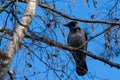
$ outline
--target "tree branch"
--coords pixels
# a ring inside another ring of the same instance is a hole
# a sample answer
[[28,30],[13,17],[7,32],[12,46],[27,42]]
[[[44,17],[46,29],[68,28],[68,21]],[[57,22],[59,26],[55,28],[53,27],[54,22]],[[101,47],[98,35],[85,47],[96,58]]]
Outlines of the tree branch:
[[112,26],[109,26],[101,32],[91,37],[86,41],[79,47],[77,48],[79,49],[83,47],[85,45],[91,40],[104,33]]
[[13,1],[14,0],[12,0],[10,1],[4,5],[5,6],[0,7],[0,13],[6,9]]
[[[120,64],[115,63],[101,57],[96,55],[93,55],[95,54],[88,51],[85,51],[78,48],[76,48],[69,46],[64,45],[61,43],[57,42],[53,40],[48,39],[43,37],[39,37],[35,35],[29,34],[25,34],[25,38],[27,38],[38,41],[48,44],[48,45],[57,47],[61,49],[72,51],[75,51],[76,53],[76,51],[81,53],[81,52],[93,58],[101,61],[105,63],[106,63],[112,67],[115,67],[119,69],[120,68]],[[91,40],[95,38],[103,33],[108,29],[109,29],[109,27],[107,28],[101,32],[90,38],[89,40]],[[11,30],[4,30],[0,29],[0,32],[5,31],[6,31],[7,34],[12,35],[13,31]],[[88,42],[88,41],[87,40],[87,42]]]
[[[69,16],[63,12],[61,12],[57,10],[54,8],[53,8],[46,4],[42,3],[39,2],[38,5],[39,6],[45,9],[47,9],[56,13],[68,19],[73,20],[74,20],[86,23],[99,23],[111,25],[120,25],[120,22],[110,22],[102,20],[90,20],[84,19],[76,18]],[[26,3],[28,1],[24,0],[17,0],[20,2]]]
[[43,42],[51,46],[54,46],[62,49],[71,51],[80,52],[81,54],[81,52],[93,58],[101,61],[108,64],[109,65],[113,67],[120,68],[120,64],[115,63],[105,59],[99,56],[95,55],[92,53],[91,52],[82,50],[78,48],[76,48],[69,46],[64,45],[61,43],[51,40],[46,38],[40,37],[34,35],[30,35],[26,34],[26,37],[32,39]]
[[120,25],[120,22],[109,22],[102,20],[90,20],[84,19],[76,18],[69,16],[64,13],[57,10],[43,3],[39,3],[38,6],[41,6],[43,8],[48,9],[62,16],[71,20],[74,20],[87,23],[99,23],[113,25]]

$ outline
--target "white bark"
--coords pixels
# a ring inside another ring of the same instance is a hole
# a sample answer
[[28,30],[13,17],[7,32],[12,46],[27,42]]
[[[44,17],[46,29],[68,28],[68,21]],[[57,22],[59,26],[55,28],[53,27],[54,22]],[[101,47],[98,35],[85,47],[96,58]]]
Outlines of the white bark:
[[0,77],[1,79],[0,80],[4,80],[4,78],[9,69],[11,63],[14,57],[14,56],[18,50],[19,48],[20,43],[23,39],[27,30],[29,27],[32,21],[32,19],[35,13],[37,5],[37,0],[29,0],[29,3],[28,1],[27,6],[24,14],[21,20],[21,24],[18,24],[18,25],[15,32],[13,33],[13,37],[11,42],[10,42],[7,50],[5,55],[6,59],[2,60],[2,65],[0,65]]

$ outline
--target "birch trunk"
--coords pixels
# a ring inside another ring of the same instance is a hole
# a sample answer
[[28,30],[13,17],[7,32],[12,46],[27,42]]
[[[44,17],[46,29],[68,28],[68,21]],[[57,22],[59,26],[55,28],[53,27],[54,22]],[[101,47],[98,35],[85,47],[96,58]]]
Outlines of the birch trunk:
[[27,30],[29,27],[31,23],[36,10],[37,4],[37,0],[29,0],[27,4],[27,6],[24,14],[22,18],[20,23],[18,24],[14,33],[13,32],[13,37],[9,44],[9,45],[6,51],[5,56],[7,58],[2,59],[1,63],[2,62],[1,64],[0,62],[0,77],[1,79],[0,80],[4,80],[5,76],[9,69],[11,63],[14,57],[14,56],[17,52],[19,48],[19,46],[23,39]]

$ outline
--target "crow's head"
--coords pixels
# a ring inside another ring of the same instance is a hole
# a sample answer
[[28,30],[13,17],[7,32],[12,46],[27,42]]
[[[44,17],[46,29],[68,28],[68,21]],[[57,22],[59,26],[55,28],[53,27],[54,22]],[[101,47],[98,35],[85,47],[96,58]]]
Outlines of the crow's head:
[[68,26],[66,27],[72,28],[76,27],[76,24],[79,24],[75,21],[73,21],[67,24],[62,25],[64,26]]

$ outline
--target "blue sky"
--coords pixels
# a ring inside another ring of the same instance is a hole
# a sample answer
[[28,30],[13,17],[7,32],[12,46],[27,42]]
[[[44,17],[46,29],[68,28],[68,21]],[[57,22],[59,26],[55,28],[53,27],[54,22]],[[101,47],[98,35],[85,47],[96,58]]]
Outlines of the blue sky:
[[[30,52],[28,51],[27,53],[27,49],[24,47],[23,49],[18,51],[18,53],[15,57],[12,65],[11,66],[11,70],[13,70],[14,72],[15,68],[17,73],[16,80],[18,80],[23,79],[23,75],[29,76],[29,79],[32,80],[37,80],[38,78],[42,80],[46,79],[47,80],[46,77],[48,77],[48,80],[56,80],[55,75],[51,74],[54,72],[52,70],[45,70],[47,69],[45,65],[32,54],[30,55],[25,54]],[[87,2],[85,5],[84,1],[86,0],[61,0],[63,1],[58,0],[57,2],[56,0],[56,8],[62,12],[71,16],[82,19],[87,19],[91,20],[91,15],[93,14],[98,15],[94,18],[97,20],[108,20],[103,17],[108,13],[108,10],[113,6],[115,0],[114,0],[107,4],[106,3],[107,1],[111,1],[110,0],[98,0],[97,8],[94,8],[93,3],[89,0],[89,4],[90,6],[88,8]],[[75,77],[74,79],[85,80],[116,80],[120,79],[120,70],[116,68],[110,66],[100,61],[87,57],[88,73],[88,74],[83,77],[79,76],[75,75],[71,75]],[[95,54],[103,57],[105,55],[104,42],[104,37],[105,36],[101,35],[88,43],[88,51],[90,51]],[[94,35],[102,31],[106,26],[107,25],[96,24],[94,25],[95,29],[94,33],[93,31],[92,33],[91,24],[87,23],[79,22],[80,26],[86,31],[89,37]],[[54,30],[57,35],[57,41],[63,43],[63,44],[67,44],[67,39],[66,41],[69,31],[69,30],[61,25],[60,25]],[[54,59],[53,62],[55,65],[54,67],[56,68],[57,67],[57,63],[59,63],[58,65],[68,64],[66,63],[69,62],[70,55],[68,51],[60,50],[61,51],[57,54],[60,55],[60,60]],[[34,29],[34,31],[41,31],[41,26],[43,30],[44,28],[44,24],[40,22],[38,22],[37,21],[39,21],[39,18],[34,18],[35,20],[31,25],[30,30]],[[45,56],[43,54],[45,50],[44,49],[40,51],[36,46],[28,45],[31,46],[31,49],[36,50],[37,55],[42,58],[43,57],[45,57],[43,60],[47,61]],[[43,9],[39,8],[38,8],[36,13],[44,16],[44,14]],[[72,60],[70,60],[70,62],[68,68],[75,68],[74,61]],[[48,47],[46,50],[50,50],[48,52],[46,51],[46,53],[51,54],[53,54],[52,50],[56,49],[54,48]],[[120,63],[120,57],[116,57],[111,61]],[[26,63],[29,63],[34,64],[32,68],[26,68]],[[60,28],[64,30],[66,33],[66,37],[63,37]],[[64,20],[66,19],[62,19],[61,18],[60,23],[68,23]],[[0,20],[1,24],[2,22],[4,21],[2,21],[4,17],[1,17]],[[48,75],[43,73],[47,71],[50,73]],[[66,70],[64,70],[68,72],[68,74],[71,74],[72,72]],[[24,8],[26,7],[22,4],[18,5],[21,6]],[[9,25],[8,24],[7,28],[11,29],[14,27],[9,27]],[[35,78],[33,75],[34,75],[33,71],[36,72]],[[69,55],[69,57],[68,59],[67,57],[66,59],[66,55]],[[48,61],[49,64],[52,64],[52,60],[51,62]],[[76,74],[74,69],[72,73]],[[63,79],[67,80],[67,78],[65,76]],[[33,42],[29,40],[29,44]],[[120,12],[117,12],[119,14],[114,16],[117,16],[119,15]],[[34,44],[40,44],[36,42],[35,42]],[[1,13],[0,15],[2,15],[5,13]],[[44,33],[41,33],[41,35],[44,35]],[[72,2],[75,1],[76,1],[76,3]],[[48,33],[45,34],[50,34],[50,32]],[[38,23],[36,25],[36,21]],[[0,24],[2,27],[4,23],[2,25]],[[59,75],[62,73],[58,73]],[[71,21],[70,19],[68,22]],[[70,8],[68,6],[69,4]],[[38,26],[39,23],[40,26]],[[26,38],[25,41],[27,41]],[[43,44],[43,45],[47,46],[44,44]],[[61,57],[62,55],[63,57],[63,58]],[[22,10],[21,7],[20,9]],[[55,53],[57,52],[56,50]],[[58,68],[59,69],[60,65]],[[12,25],[11,23],[10,25]],[[22,53],[24,54],[21,54]],[[43,55],[40,55],[41,54]],[[77,79],[76,77],[77,76]]]

